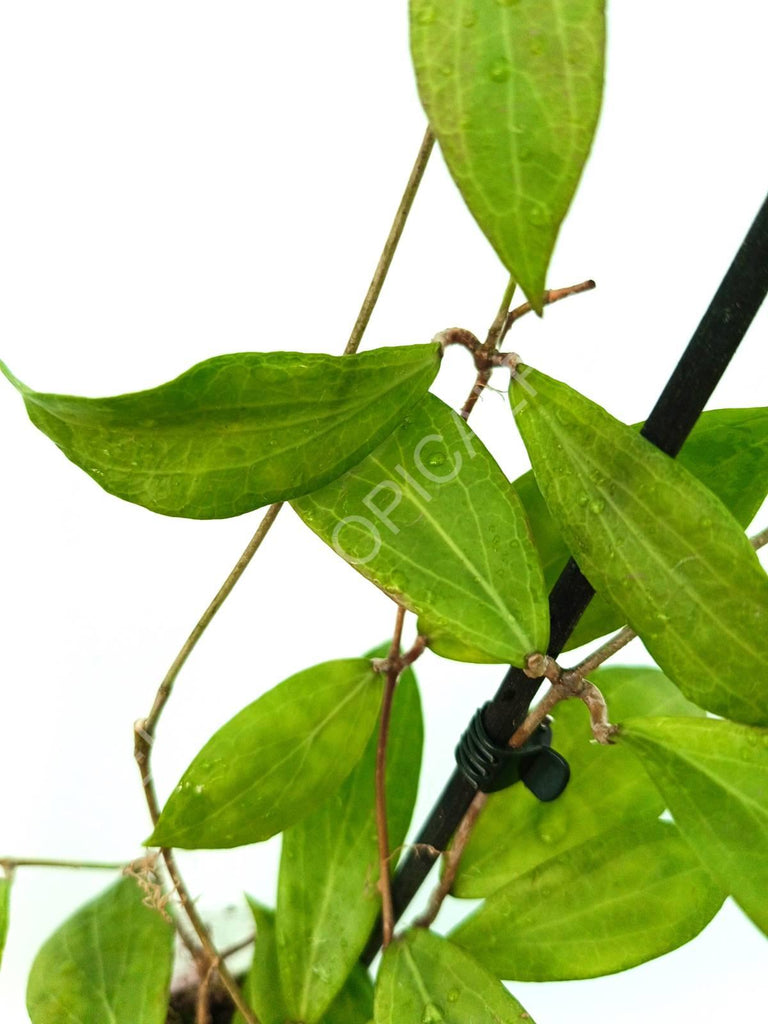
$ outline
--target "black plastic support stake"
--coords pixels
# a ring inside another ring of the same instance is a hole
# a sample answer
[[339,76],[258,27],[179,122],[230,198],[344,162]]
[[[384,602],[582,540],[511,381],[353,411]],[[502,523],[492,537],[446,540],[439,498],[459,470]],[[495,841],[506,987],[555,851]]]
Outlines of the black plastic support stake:
[[[668,454],[676,456],[714,390],[768,292],[768,201],[766,197],[736,256],[641,432],[646,438]],[[415,849],[406,855],[393,882],[392,894],[396,919],[402,914],[425,879],[437,857],[425,849],[444,850],[477,791],[475,787],[459,769],[455,769],[417,838]],[[519,669],[511,667],[483,714],[484,729],[497,745],[505,744],[524,718],[542,680],[531,680]],[[571,559],[550,593],[551,636],[548,654],[557,657],[595,592]],[[382,924],[377,922],[361,959],[369,965],[380,947]]]

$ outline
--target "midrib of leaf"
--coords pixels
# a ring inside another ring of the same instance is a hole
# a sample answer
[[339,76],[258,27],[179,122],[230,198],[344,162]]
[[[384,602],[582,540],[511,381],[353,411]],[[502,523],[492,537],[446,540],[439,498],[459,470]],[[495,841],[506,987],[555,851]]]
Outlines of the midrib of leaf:
[[104,962],[102,956],[101,941],[98,922],[98,913],[95,912],[90,914],[90,923],[93,935],[94,947],[95,952],[94,959],[97,965],[100,979],[100,989],[99,994],[109,1015],[109,1021],[104,1024],[118,1024],[117,1020],[110,1004],[106,983]]
[[402,955],[414,981],[420,996],[426,1004],[432,1003],[432,997],[426,986],[408,945],[404,943],[401,948]]
[[[711,579],[728,585],[730,580],[722,580],[714,568],[689,541],[665,520],[660,519],[653,509],[647,506],[637,492],[629,489],[619,480],[611,481],[628,496],[634,504],[642,509],[656,525],[660,533],[670,534],[689,552],[706,566]],[[726,628],[710,606],[702,602],[696,591],[691,590],[688,579],[684,577],[675,584],[716,628],[716,632],[727,635],[743,650],[750,661],[756,661],[756,651],[746,644],[743,637]],[[570,446],[568,433],[561,430],[554,416],[544,408],[541,413],[546,417],[553,432],[570,452],[573,466],[582,483],[584,484],[586,464],[602,471],[601,466],[584,454],[581,462],[577,456],[582,453]],[[600,494],[610,504],[617,516],[649,557],[666,573],[671,571],[652,546],[648,545],[645,532],[639,533],[612,499],[607,491],[601,490]],[[694,648],[689,645],[685,634],[676,633],[683,645],[711,673],[713,668],[698,656]],[[664,487],[664,482],[653,472],[652,467],[642,466],[630,450],[629,454],[633,461]],[[621,547],[607,525],[602,524],[602,529],[614,542],[616,552],[621,554]],[[640,581],[636,579],[639,589],[643,589],[647,600],[650,596]],[[587,490],[594,487],[587,474]],[[611,438],[602,434],[603,439],[612,444]],[[623,565],[631,568],[623,557]]]
[[[565,33],[565,19],[561,0],[552,0],[555,27],[561,47],[561,64],[565,72],[566,85],[565,90],[569,111],[568,147],[568,158],[563,160],[561,167],[564,168],[570,166],[574,147],[574,131],[573,126],[577,119],[574,99],[575,95],[573,73],[567,57],[568,48]],[[557,179],[558,185],[562,186],[566,178],[565,174],[562,169]]]
[[[338,856],[339,849],[343,842],[345,829],[348,822],[353,801],[349,800],[345,805],[343,814],[339,822],[329,863],[331,867],[328,874],[327,883],[320,897],[312,928],[310,932],[309,952],[307,968],[304,973],[304,978],[299,1005],[301,1015],[306,1016],[309,1008],[308,1004],[312,966],[316,963],[319,946],[314,940],[318,932],[322,930],[329,905],[334,882],[340,866],[340,860]],[[316,890],[313,897],[317,900],[318,894]]]

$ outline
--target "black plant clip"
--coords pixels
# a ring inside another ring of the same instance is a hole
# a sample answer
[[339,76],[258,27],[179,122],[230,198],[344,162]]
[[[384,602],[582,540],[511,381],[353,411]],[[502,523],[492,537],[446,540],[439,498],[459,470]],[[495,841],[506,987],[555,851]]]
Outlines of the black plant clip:
[[521,748],[512,748],[495,744],[486,731],[483,719],[486,704],[477,711],[456,748],[455,757],[460,770],[475,788],[486,793],[496,792],[520,781],[542,802],[553,801],[563,792],[570,778],[570,768],[564,757],[551,748],[552,733],[550,720],[545,720]]

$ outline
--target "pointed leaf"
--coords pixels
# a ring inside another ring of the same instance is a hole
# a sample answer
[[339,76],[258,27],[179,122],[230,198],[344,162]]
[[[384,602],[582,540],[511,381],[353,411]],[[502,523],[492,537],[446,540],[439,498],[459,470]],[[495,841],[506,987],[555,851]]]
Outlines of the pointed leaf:
[[[280,865],[277,922],[280,970],[290,1019],[312,1024],[323,1015],[363,950],[380,908],[377,834],[375,816],[375,770],[378,730],[374,730],[361,760],[340,789],[314,812],[284,833]],[[387,750],[387,802],[390,848],[394,850],[405,838],[417,792],[423,736],[421,709],[415,677],[409,669],[400,678],[395,694]],[[372,655],[386,656],[388,644]]]
[[198,364],[174,380],[151,390],[101,399],[37,393],[17,380],[1,363],[0,368],[22,394],[32,422],[59,446],[63,453],[111,493],[165,515],[207,519],[236,516],[269,503],[300,495],[322,485],[355,464],[393,430],[408,408],[424,394],[437,373],[440,357],[438,344],[380,349],[346,357],[290,352],[225,354]]
[[[485,811],[478,819],[462,857],[452,891],[455,896],[471,898],[489,895],[506,883],[556,855],[591,839],[596,840],[606,830],[639,818],[657,818],[666,805],[646,773],[619,745],[603,746],[592,743],[588,714],[582,702],[569,699],[553,708],[553,747],[568,760],[572,776],[566,789],[557,800],[543,804],[521,784],[490,796]],[[702,715],[658,669],[642,667],[608,667],[589,674],[606,699],[610,720],[615,723],[635,715]]]
[[740,526],[719,500],[681,465],[664,454],[633,430],[571,388],[529,368],[519,368],[510,392],[518,423],[540,487],[550,511],[583,572],[595,588],[619,607],[661,668],[691,700],[715,713],[752,724],[768,723],[768,703],[758,667],[768,663],[768,579]]
[[2,963],[2,959],[9,923],[10,900],[11,878],[0,876],[0,964]]
[[636,718],[622,724],[620,739],[636,753],[662,793],[681,832],[706,867],[758,926],[768,935],[768,731],[725,721],[705,719]]
[[720,908],[725,895],[671,823],[652,820],[618,828],[544,863],[497,891],[451,933],[450,939],[467,950],[496,975],[509,980],[548,981],[595,977],[624,970],[677,948],[698,934]]
[[[768,493],[768,408],[710,410],[702,413],[676,459],[717,496],[745,530],[751,522]],[[549,512],[531,470],[513,482],[524,505],[542,563],[547,589],[551,589],[568,560],[569,551]],[[626,622],[622,612],[598,593],[591,602],[565,646],[566,651],[583,645],[622,626]]]
[[432,395],[426,395],[388,439],[350,472],[322,489],[292,503],[296,511],[316,533],[362,573],[420,617],[419,627],[435,652],[463,660],[523,664],[526,654],[545,649],[548,638],[548,607],[540,565],[517,494],[481,442],[449,407]]
[[376,984],[374,1011],[374,1024],[511,1024],[532,1020],[497,978],[487,972],[478,962],[444,938],[423,929],[413,928],[393,941],[384,953]]
[[381,684],[368,659],[359,658],[323,663],[294,675],[263,695],[222,726],[195,757],[167,802],[148,845],[180,847],[190,849],[231,847],[265,840],[304,817],[339,787],[361,757],[375,724],[381,697]]
[[[261,1024],[283,1024],[289,1018],[279,981],[275,933],[275,915],[273,911],[265,907],[248,895],[247,900],[254,918],[255,934],[252,963],[243,988],[243,994],[248,1004],[254,1011]],[[234,1014],[232,1024],[247,1024],[239,1011]]]
[[467,5],[458,0],[411,0],[411,47],[420,96],[449,169],[475,219],[536,310],[541,311],[546,271],[558,231],[571,201],[592,143],[601,103],[605,33],[603,0],[539,0],[535,4],[504,0]]
[[81,908],[50,937],[38,953],[30,973],[27,991],[27,1008],[33,1024],[61,1024],[65,1021],[81,1024],[162,1024],[166,1020],[173,952],[173,928],[156,910],[144,905],[142,892],[134,878],[124,878],[114,886]]

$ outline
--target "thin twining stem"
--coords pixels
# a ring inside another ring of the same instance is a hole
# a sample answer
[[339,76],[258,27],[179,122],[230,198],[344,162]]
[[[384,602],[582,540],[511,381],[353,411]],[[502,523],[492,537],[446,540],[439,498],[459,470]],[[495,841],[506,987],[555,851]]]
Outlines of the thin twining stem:
[[375,780],[375,805],[379,860],[379,885],[382,902],[382,948],[386,948],[392,938],[394,927],[394,915],[389,864],[390,857],[386,803],[386,753],[394,692],[400,671],[400,650],[405,610],[402,606],[398,606],[392,642],[386,664],[385,684],[381,712],[376,757]]
[[[490,380],[492,367],[489,357],[496,352],[504,336],[509,309],[516,286],[514,279],[510,278],[508,282],[497,313],[488,331],[486,339],[482,346],[474,352],[477,370],[476,380],[460,411],[460,416],[467,421],[482,392]],[[482,361],[488,365],[478,365],[478,355]]]
[[450,894],[458,869],[463,854],[477,819],[487,803],[488,795],[478,790],[454,834],[450,847],[443,855],[443,869],[439,884],[432,890],[426,910],[412,922],[414,927],[429,928],[435,920],[446,897]]
[[343,354],[351,354],[356,352],[379,297],[416,194],[420,184],[435,141],[433,133],[427,128],[398,208],[372,279]]
[[[596,287],[595,281],[591,279],[565,288],[548,290],[544,292],[543,301],[544,306],[552,304],[571,295],[577,294],[592,290]],[[525,302],[510,312],[501,337],[501,341],[515,321],[533,310],[530,302]]]
[[750,538],[750,542],[756,551],[767,544],[768,544],[768,526]]
[[[141,775],[145,796],[153,823],[159,819],[159,806],[151,776],[151,750],[158,720],[171,694],[179,672],[209,624],[245,570],[269,531],[282,507],[282,503],[275,503],[268,508],[256,532],[225,582],[194,628],[168,671],[159,688],[149,715],[135,725],[135,756]],[[352,354],[357,351],[373,309],[378,299],[427,163],[434,141],[431,131],[427,129],[372,280],[343,354]],[[197,914],[171,851],[163,848],[161,853],[173,885],[211,963],[216,965],[221,979],[239,1010],[249,1024],[257,1024],[256,1018],[243,1000],[236,983],[218,954],[202,921]],[[195,957],[199,959],[199,952],[176,917],[175,923],[181,937]]]
[[0,868],[9,874],[17,868],[24,867],[58,868],[67,869],[100,870],[113,871],[118,870],[122,871],[129,862],[113,862],[87,861],[60,859],[37,858],[0,857]]

